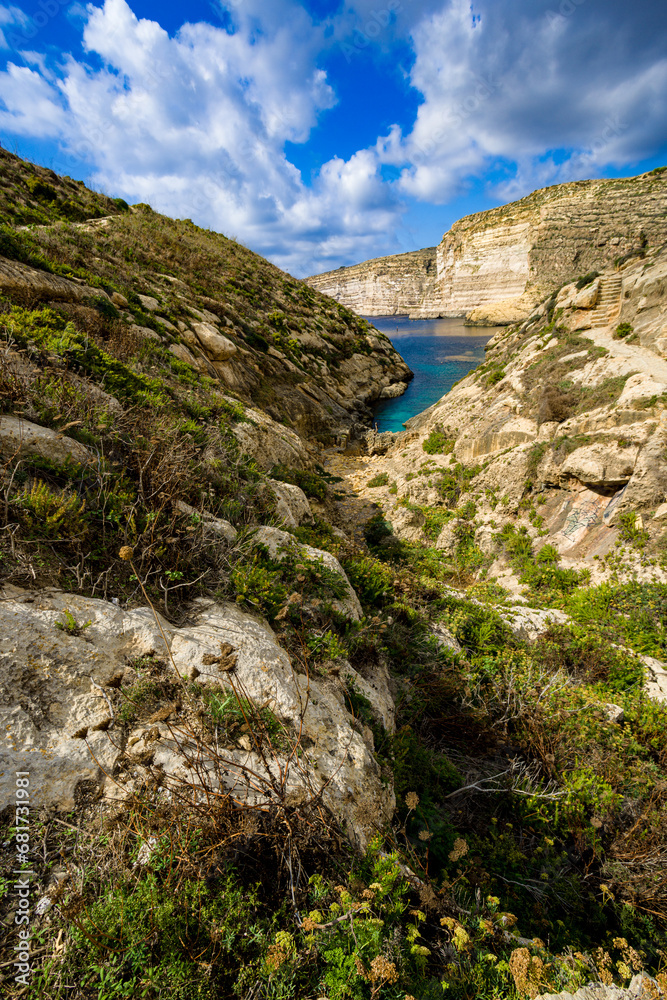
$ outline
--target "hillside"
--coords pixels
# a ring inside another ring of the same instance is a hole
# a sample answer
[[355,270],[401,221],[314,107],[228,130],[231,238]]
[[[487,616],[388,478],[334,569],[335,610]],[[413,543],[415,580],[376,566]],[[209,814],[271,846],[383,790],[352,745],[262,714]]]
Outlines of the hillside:
[[[525,319],[535,305],[554,290],[594,269],[599,270],[663,244],[667,239],[667,168],[632,178],[572,182],[541,189],[514,203],[465,217],[452,226],[436,249],[436,276],[424,272],[421,256],[431,251],[379,259],[307,279],[308,283],[361,313],[371,315],[396,312],[395,303],[400,303],[400,310],[414,317],[467,316],[473,325],[501,325]],[[402,266],[397,276],[395,261],[402,260]]]
[[[664,330],[667,257],[659,250],[560,290],[490,345],[487,362],[398,436],[368,432],[368,403],[410,377],[388,340],[356,316],[225,237],[135,206],[81,222],[62,221],[59,196],[37,204],[46,216],[28,229],[5,222],[0,233],[0,631],[0,825],[0,982],[10,1000],[160,1000],[316,1000],[534,1000],[555,994],[585,1000],[655,999],[667,993],[667,812],[666,459]],[[7,207],[35,171],[11,158]],[[82,210],[98,196],[82,192]]]

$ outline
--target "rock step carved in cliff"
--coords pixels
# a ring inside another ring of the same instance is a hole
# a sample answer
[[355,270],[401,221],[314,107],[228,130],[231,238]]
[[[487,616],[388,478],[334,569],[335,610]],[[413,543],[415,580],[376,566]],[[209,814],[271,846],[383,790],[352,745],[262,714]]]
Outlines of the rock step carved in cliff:
[[605,276],[600,281],[600,292],[597,305],[592,315],[592,326],[606,326],[611,324],[618,316],[621,306],[622,276],[614,274]]

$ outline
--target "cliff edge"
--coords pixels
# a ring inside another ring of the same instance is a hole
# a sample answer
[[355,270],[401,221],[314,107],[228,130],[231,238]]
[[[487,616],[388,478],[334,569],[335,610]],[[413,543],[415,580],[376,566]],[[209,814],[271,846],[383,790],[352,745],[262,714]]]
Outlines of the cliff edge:
[[453,225],[436,249],[434,274],[429,250],[379,259],[306,279],[309,284],[363,315],[406,313],[413,317],[466,316],[472,325],[505,325],[525,319],[540,300],[555,289],[593,270],[601,270],[661,245],[667,238],[667,168],[661,168],[634,178],[579,181],[541,189],[516,202],[492,210],[468,216]]

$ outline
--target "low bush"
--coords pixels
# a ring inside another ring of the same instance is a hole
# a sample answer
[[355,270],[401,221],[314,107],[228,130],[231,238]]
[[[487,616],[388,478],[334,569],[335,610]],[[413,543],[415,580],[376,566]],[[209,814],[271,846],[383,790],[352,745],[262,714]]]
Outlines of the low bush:
[[455,440],[449,437],[440,429],[436,428],[429,435],[422,443],[423,450],[428,454],[451,454],[455,446]]

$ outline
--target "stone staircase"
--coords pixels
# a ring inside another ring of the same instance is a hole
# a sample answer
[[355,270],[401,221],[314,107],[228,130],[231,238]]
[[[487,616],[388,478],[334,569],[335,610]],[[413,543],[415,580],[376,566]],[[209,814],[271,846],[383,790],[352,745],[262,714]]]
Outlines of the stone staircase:
[[602,277],[598,304],[592,314],[592,322],[594,327],[605,327],[613,324],[617,319],[620,312],[622,281],[621,275],[614,275]]

